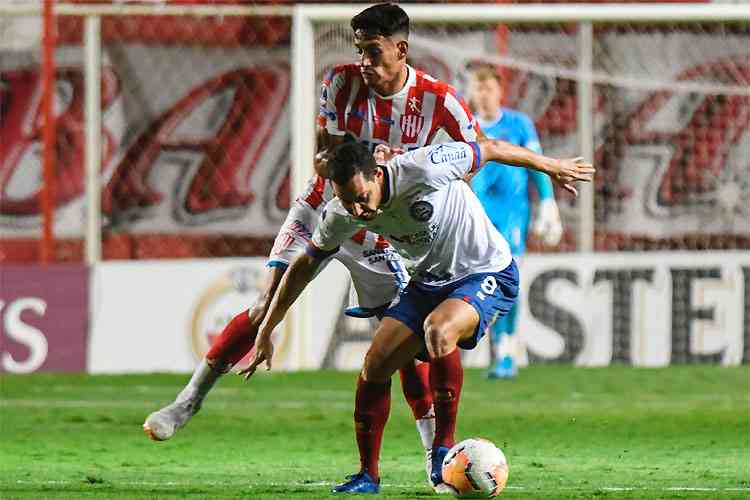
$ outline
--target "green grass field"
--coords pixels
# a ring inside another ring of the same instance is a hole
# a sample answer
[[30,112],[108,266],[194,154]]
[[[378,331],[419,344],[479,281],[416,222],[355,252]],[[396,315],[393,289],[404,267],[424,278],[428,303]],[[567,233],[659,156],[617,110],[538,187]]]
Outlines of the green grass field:
[[[234,374],[221,381],[198,416],[169,442],[150,442],[140,429],[146,414],[172,399],[187,377],[168,375],[111,376],[58,375],[0,376],[0,498],[122,498],[232,498],[269,499],[330,498],[329,486],[358,468],[352,420],[355,373],[315,372],[262,374],[247,384]],[[527,369],[515,382],[489,382],[480,371],[467,371],[457,437],[484,436],[503,448],[510,463],[510,484],[501,497],[514,498],[595,499],[750,498],[750,367],[732,368],[697,366],[652,370],[626,368],[586,369],[546,366]],[[396,381],[393,391],[393,410],[386,430],[382,458],[383,498],[413,499],[432,497],[424,478],[423,459],[414,425]]]

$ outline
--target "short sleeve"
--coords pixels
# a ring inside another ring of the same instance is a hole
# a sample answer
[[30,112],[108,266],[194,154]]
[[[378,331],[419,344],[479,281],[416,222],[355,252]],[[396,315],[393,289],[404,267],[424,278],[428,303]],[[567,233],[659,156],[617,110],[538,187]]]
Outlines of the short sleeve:
[[[325,129],[330,135],[341,136],[345,134],[345,111],[341,105],[342,99],[338,98],[341,93],[346,91],[347,83],[347,69],[343,66],[337,66],[330,70],[326,75],[321,86],[320,103],[318,118],[318,126]],[[337,107],[337,100],[339,104]]]
[[340,204],[338,199],[334,198],[324,208],[320,222],[317,227],[307,248],[307,253],[317,258],[324,258],[337,252],[342,242],[354,235],[360,229],[359,225],[353,223],[348,215]]
[[423,147],[396,158],[399,166],[402,170],[414,172],[413,176],[420,176],[424,183],[438,187],[442,186],[452,181],[462,179],[468,174],[475,172],[481,164],[480,149],[476,143],[453,142]]
[[443,108],[440,117],[441,122],[440,127],[448,133],[452,140],[456,141],[469,142],[477,140],[477,131],[479,127],[464,99],[451,86],[444,95]]

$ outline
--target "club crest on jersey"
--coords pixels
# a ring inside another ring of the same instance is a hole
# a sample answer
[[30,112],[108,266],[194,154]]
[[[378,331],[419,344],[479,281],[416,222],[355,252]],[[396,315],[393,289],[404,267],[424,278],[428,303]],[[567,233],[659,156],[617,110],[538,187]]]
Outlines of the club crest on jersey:
[[409,103],[410,110],[416,113],[421,113],[421,110],[419,106],[419,100],[417,97],[413,96],[408,101],[408,105]]
[[401,117],[400,122],[401,131],[403,132],[405,141],[403,142],[412,142],[415,140],[422,130],[424,125],[424,117],[420,115],[406,114]]
[[432,204],[424,200],[420,200],[413,203],[410,207],[410,213],[412,217],[416,220],[420,222],[425,222],[430,220],[434,212]]

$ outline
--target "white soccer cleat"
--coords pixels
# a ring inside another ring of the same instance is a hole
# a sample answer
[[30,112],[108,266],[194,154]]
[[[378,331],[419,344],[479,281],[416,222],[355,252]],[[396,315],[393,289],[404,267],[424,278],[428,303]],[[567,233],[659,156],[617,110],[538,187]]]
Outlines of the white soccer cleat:
[[174,402],[169,405],[149,415],[143,425],[144,432],[154,441],[164,441],[170,439],[180,428],[184,427],[187,423],[198,410],[198,405],[192,404],[188,402]]
[[188,384],[178,395],[174,402],[159,410],[149,415],[143,425],[144,432],[154,441],[162,441],[170,439],[176,431],[185,426],[188,422],[200,409],[206,396],[216,382],[226,371],[222,369],[213,369],[204,358],[196,368]]

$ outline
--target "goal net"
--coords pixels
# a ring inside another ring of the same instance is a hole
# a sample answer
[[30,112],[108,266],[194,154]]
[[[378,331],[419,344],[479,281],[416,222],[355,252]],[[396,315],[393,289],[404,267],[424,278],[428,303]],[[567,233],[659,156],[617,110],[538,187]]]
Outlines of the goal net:
[[[661,24],[605,23],[593,25],[591,70],[581,74],[579,23],[542,22],[533,24],[481,23],[481,10],[477,9],[477,22],[443,24],[413,22],[409,50],[409,64],[455,86],[470,103],[466,78],[469,66],[482,63],[496,67],[504,82],[504,105],[525,112],[534,122],[546,154],[559,157],[579,156],[582,131],[578,98],[581,80],[591,82],[593,122],[591,133],[597,174],[593,213],[595,250],[718,249],[750,247],[750,56],[750,26],[746,23],[677,23]],[[348,23],[315,23],[315,75],[318,82],[331,65],[357,61]],[[566,234],[557,251],[578,250],[577,238],[581,210],[573,198],[557,190]]]
[[[478,64],[494,66],[504,82],[504,105],[525,112],[535,123],[545,154],[557,157],[585,156],[596,164],[597,175],[590,195],[575,199],[562,190],[555,190],[565,234],[557,248],[546,248],[529,234],[530,252],[630,252],[750,249],[750,21],[696,22],[686,19],[661,22],[604,19],[600,22],[542,19],[495,22],[484,21],[503,7],[483,5],[464,8],[454,20],[444,11],[404,7],[412,16],[408,63],[453,86],[471,103],[467,78],[469,68]],[[742,308],[725,312],[730,322],[720,326],[716,308],[698,313],[691,304],[724,285],[730,290],[743,271],[739,268],[691,270],[691,257],[662,255],[602,270],[615,262],[604,256],[599,261],[573,256],[544,260],[531,258],[522,270],[526,284],[520,322],[530,348],[520,353],[531,361],[566,360],[595,366],[613,361],[640,364],[743,360],[741,331],[745,331],[745,353],[750,352],[750,332],[741,326]],[[304,90],[316,88],[331,65],[358,62],[348,21],[358,8],[344,15],[323,9],[310,14],[309,36],[314,69],[305,74]],[[330,345],[367,344],[360,324],[342,318]],[[671,282],[671,294],[651,295],[650,284]],[[734,348],[719,349],[721,336],[739,336]],[[471,352],[467,363],[486,364],[486,352]],[[307,132],[298,136],[312,135],[312,121],[307,121]],[[699,316],[707,320],[704,324],[693,324]]]

